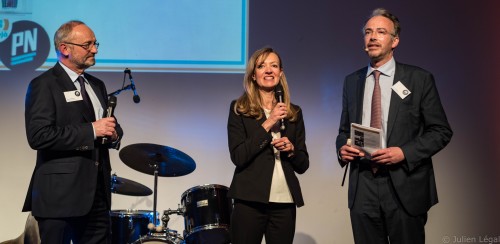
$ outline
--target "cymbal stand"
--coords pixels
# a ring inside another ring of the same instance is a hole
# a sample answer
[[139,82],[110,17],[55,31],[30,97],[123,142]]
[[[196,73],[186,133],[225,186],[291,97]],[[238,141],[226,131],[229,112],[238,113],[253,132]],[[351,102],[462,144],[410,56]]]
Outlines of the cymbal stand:
[[116,190],[115,183],[116,185],[117,181],[116,177],[117,177],[116,173],[113,173],[111,179],[111,191],[113,194]]
[[158,176],[158,164],[156,163],[152,164],[149,164],[151,165],[149,166],[154,168],[154,194],[153,211],[154,216],[153,221],[153,223],[156,228],[157,224],[157,215],[156,217],[157,209],[157,194]]

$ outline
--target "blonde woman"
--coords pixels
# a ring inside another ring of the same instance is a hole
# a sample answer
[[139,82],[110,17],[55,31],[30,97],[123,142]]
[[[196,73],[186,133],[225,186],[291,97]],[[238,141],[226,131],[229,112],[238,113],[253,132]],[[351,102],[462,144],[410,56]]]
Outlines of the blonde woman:
[[[243,84],[245,92],[239,98],[231,103],[228,121],[228,141],[231,160],[236,167],[228,196],[234,199],[234,207],[231,220],[231,240],[233,244],[250,243],[260,244],[264,235],[267,244],[285,243],[292,244],[295,230],[296,207],[302,207],[304,203],[298,179],[295,173],[302,174],[309,168],[309,160],[305,142],[305,129],[302,114],[300,107],[291,103],[288,86],[279,54],[271,48],[264,48],[254,52],[248,63]],[[281,87],[278,93],[276,87]]]

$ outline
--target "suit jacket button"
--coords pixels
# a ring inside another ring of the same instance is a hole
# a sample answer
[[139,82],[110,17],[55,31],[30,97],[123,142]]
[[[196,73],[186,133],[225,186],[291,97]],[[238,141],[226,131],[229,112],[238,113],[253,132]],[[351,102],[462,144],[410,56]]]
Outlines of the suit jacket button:
[[99,162],[95,162],[95,165],[98,166],[99,164]]

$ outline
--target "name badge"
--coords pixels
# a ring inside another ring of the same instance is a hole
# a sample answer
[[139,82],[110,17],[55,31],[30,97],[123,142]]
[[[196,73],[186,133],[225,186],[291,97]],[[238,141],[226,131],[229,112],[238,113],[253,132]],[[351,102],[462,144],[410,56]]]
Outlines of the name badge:
[[83,100],[82,94],[77,90],[73,90],[75,91],[70,91],[64,92],[64,97],[65,95],[66,102],[70,102],[81,101]]
[[392,88],[401,98],[402,99],[406,98],[410,93],[411,95],[411,91],[406,88],[399,80],[397,83],[392,86]]

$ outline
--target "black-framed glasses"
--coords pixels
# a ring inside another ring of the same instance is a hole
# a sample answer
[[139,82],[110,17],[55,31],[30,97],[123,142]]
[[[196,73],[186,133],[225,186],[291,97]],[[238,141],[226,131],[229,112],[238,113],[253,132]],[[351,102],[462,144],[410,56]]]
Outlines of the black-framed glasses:
[[90,51],[92,47],[95,47],[97,50],[99,47],[99,42],[96,41],[96,42],[91,43],[93,42],[82,44],[78,44],[70,42],[64,42],[65,44],[69,44],[81,47],[86,50],[89,51]]

